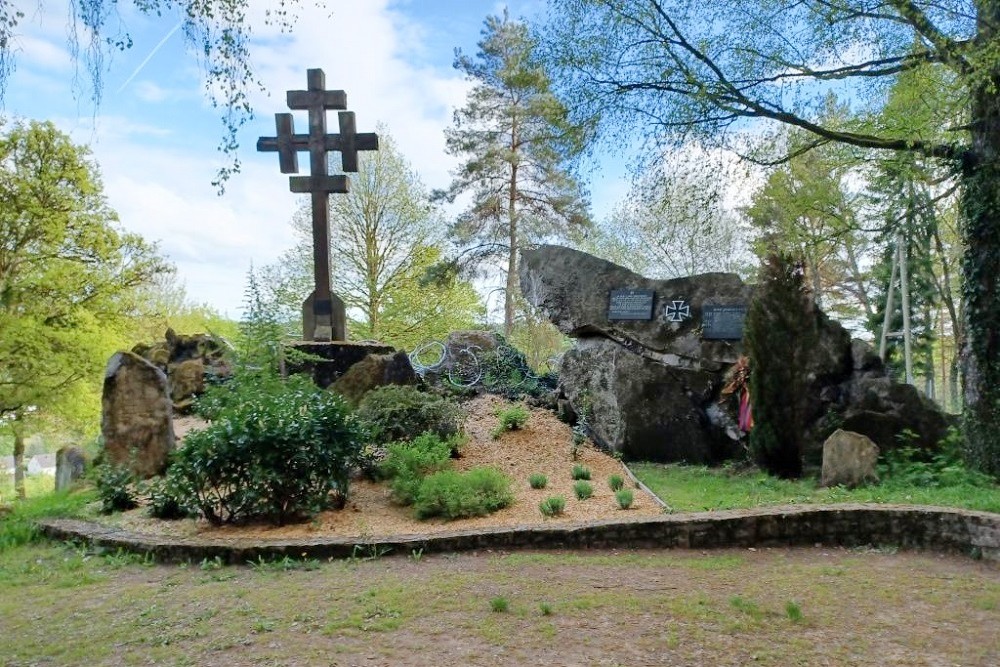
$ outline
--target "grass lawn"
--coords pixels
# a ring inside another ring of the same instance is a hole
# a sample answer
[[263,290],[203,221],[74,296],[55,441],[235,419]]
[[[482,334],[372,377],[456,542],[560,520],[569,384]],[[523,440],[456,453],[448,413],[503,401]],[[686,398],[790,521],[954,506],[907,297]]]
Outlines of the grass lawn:
[[508,664],[667,665],[905,665],[928,664],[996,665],[1000,660],[1000,573],[993,564],[934,554],[829,548],[693,551],[560,551],[422,556],[415,554],[318,562],[291,560],[227,568],[210,561],[179,566],[156,565],[130,555],[94,553],[62,545],[32,543],[0,551],[0,654],[8,667],[32,665],[485,665]]
[[882,483],[848,491],[842,487],[819,488],[817,480],[808,478],[794,481],[778,479],[759,471],[741,471],[725,467],[716,468],[667,464],[629,463],[630,467],[638,478],[675,511],[697,511],[746,508],[787,504],[865,502],[931,505],[1000,512],[1000,486],[962,476],[953,481],[932,474],[921,480],[885,477]]

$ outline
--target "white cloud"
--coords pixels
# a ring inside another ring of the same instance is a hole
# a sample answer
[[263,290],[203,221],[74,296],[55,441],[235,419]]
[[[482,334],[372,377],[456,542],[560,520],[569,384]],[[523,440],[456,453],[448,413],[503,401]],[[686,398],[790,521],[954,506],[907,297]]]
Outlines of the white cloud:
[[42,69],[62,71],[70,69],[73,65],[70,55],[63,44],[58,44],[49,39],[33,35],[20,35],[14,41],[15,58],[25,66],[29,66],[33,69]]

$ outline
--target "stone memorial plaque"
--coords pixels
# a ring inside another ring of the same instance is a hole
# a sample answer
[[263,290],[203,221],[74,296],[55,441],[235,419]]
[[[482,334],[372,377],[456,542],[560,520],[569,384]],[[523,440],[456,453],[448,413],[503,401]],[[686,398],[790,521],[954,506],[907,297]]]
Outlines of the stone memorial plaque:
[[743,336],[743,329],[747,311],[747,305],[713,305],[705,304],[702,309],[702,338],[708,340],[741,340]]
[[628,289],[611,290],[609,295],[608,320],[653,320],[654,289]]

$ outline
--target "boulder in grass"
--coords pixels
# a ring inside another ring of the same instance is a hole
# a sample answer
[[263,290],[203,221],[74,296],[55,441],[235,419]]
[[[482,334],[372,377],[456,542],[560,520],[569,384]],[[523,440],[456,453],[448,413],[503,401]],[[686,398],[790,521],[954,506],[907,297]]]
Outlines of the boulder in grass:
[[879,447],[867,436],[854,432],[838,429],[824,442],[821,487],[839,486],[854,488],[869,483],[877,482],[876,465],[879,453]]

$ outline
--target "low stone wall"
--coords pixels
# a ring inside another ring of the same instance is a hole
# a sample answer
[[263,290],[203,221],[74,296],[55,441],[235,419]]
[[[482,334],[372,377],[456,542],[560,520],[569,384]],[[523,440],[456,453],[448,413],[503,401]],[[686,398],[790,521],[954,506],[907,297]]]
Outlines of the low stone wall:
[[423,553],[479,550],[620,548],[679,548],[698,549],[740,547],[810,545],[816,544],[849,546],[874,545],[947,551],[1000,562],[1000,514],[931,507],[846,504],[666,515],[650,519],[566,524],[557,522],[497,530],[467,530],[418,535],[392,536],[369,540],[322,538],[267,540],[160,537],[129,532],[79,520],[51,519],[38,522],[43,533],[55,539],[84,541],[95,547],[136,552],[164,562],[197,561],[216,558],[231,564],[288,556],[295,558],[342,558],[374,553],[407,555],[417,549]]

